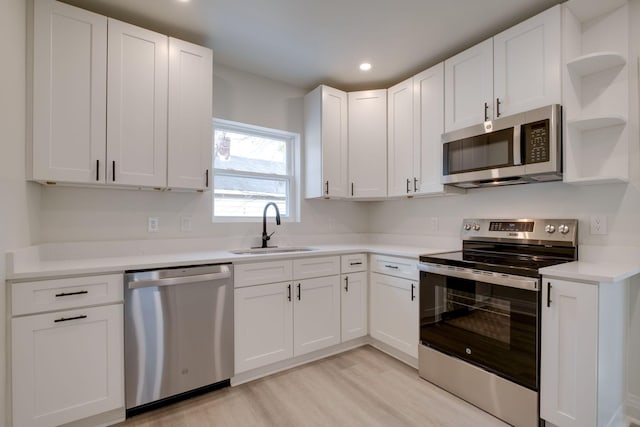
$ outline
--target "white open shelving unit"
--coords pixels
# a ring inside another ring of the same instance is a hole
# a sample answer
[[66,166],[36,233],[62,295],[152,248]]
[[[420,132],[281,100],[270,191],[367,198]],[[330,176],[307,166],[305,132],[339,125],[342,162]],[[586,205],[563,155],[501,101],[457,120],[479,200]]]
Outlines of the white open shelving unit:
[[625,183],[629,181],[629,160],[630,138],[628,122],[630,93],[628,56],[629,52],[629,12],[627,4],[597,18],[582,23],[567,7],[563,17],[565,67],[563,71],[563,91],[565,123],[564,156],[564,182],[584,185],[610,183]]

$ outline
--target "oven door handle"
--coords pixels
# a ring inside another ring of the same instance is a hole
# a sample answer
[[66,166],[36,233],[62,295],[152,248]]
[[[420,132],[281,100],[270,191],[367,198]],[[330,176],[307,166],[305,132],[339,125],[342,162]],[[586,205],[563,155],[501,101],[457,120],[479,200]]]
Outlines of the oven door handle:
[[441,265],[421,262],[418,266],[419,270],[424,272],[476,281],[503,286],[527,290],[540,291],[540,280],[535,278],[505,274],[487,271]]

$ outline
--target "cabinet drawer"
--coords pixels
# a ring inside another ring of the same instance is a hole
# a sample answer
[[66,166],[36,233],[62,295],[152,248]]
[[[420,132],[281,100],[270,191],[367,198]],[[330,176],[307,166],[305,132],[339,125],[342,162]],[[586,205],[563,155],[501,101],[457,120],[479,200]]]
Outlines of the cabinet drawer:
[[34,313],[116,302],[123,301],[123,274],[118,274],[46,280],[33,282],[15,283],[11,284],[12,296],[12,308],[11,312],[13,316]]
[[367,271],[367,255],[363,253],[359,253],[357,254],[353,254],[345,255],[341,256],[341,273],[347,273],[363,271]]
[[330,257],[320,257],[297,259],[293,261],[293,274],[295,280],[300,279],[336,275],[340,274],[340,256],[332,256]]
[[275,261],[254,263],[242,264],[234,264],[234,288],[237,288],[254,285],[289,281],[293,279],[292,268],[292,260],[283,260],[281,261]]
[[418,261],[415,259],[381,255],[371,255],[371,271],[412,280],[419,280],[419,273],[417,266]]

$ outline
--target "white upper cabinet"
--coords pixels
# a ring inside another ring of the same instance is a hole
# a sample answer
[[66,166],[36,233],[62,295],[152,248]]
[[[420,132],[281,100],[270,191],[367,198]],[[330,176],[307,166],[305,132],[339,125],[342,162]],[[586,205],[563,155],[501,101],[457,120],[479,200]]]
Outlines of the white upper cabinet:
[[210,175],[212,146],[212,51],[207,48],[170,37],[169,42],[168,154],[169,155],[167,184],[168,188],[202,190],[207,189],[211,183]]
[[555,103],[561,103],[561,6],[555,6],[477,45],[472,47],[445,61],[445,132],[481,123],[485,121]]
[[561,103],[561,6],[557,5],[493,37],[494,53],[494,118],[526,111],[535,108],[547,105]]
[[387,89],[348,93],[348,151],[349,195],[355,198],[386,197],[387,191]]
[[205,190],[210,182],[212,91],[212,57],[209,49],[171,38],[171,53],[168,37],[163,35],[52,0],[34,0],[32,135],[29,179],[41,182],[77,184]]
[[107,144],[108,182],[116,184],[162,187],[166,186],[167,150],[167,98],[168,76],[168,38],[163,35],[113,19],[109,19],[108,54],[108,77]]
[[445,61],[445,132],[481,123],[492,118],[493,102],[493,39],[489,39],[458,54]]
[[417,187],[417,178],[413,170],[413,161],[414,157],[413,138],[413,80],[410,78],[388,89],[389,102],[388,109],[388,196],[395,196],[410,195]]
[[34,4],[33,89],[33,154],[30,178],[37,181],[60,181],[76,183],[105,183],[106,72],[107,50],[107,18],[66,4],[47,0],[36,0]]
[[305,96],[304,104],[305,126],[305,198],[313,198],[348,197],[348,105],[346,92],[322,85]]

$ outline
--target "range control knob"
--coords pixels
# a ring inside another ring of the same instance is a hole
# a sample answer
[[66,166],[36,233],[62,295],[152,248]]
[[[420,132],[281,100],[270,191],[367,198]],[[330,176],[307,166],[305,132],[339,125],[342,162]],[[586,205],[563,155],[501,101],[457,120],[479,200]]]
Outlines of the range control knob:
[[558,229],[559,232],[563,234],[567,234],[569,231],[570,230],[568,225],[561,224]]
[[468,231],[471,230],[472,226],[471,224],[467,223],[465,223],[464,226],[464,230]]
[[550,234],[554,233],[555,231],[555,226],[550,224],[545,226],[545,231]]
[[473,228],[475,231],[479,231],[480,229],[480,225],[476,223],[473,224]]

